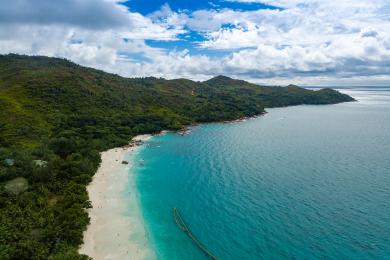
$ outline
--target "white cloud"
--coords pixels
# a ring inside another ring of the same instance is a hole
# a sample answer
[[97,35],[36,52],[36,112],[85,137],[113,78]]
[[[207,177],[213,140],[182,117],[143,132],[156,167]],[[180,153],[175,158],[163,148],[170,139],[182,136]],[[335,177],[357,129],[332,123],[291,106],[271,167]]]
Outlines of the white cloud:
[[[206,32],[207,40],[199,44],[202,48],[218,50],[233,50],[232,55],[226,59],[224,63],[230,72],[234,72],[254,78],[262,78],[283,77],[290,78],[306,76],[332,76],[336,78],[349,77],[388,75],[390,71],[390,26],[389,13],[382,12],[387,3],[381,0],[371,1],[351,1],[347,0],[333,1],[297,1],[240,1],[244,2],[260,2],[285,7],[285,10],[263,10],[248,12],[226,10],[218,11],[204,11],[203,17],[207,17],[207,23],[212,24],[223,24],[231,21],[234,26]],[[201,19],[197,23],[206,22]]]
[[71,0],[61,1],[35,1],[19,0],[13,1],[3,0],[9,3],[0,4],[0,53],[20,53],[34,55],[43,55],[67,58],[80,64],[104,69],[112,72],[125,71],[116,65],[121,59],[121,54],[126,53],[127,55],[143,53],[147,56],[161,55],[162,51],[146,45],[144,41],[148,39],[154,40],[173,41],[177,40],[177,35],[184,31],[180,28],[170,28],[167,24],[155,23],[149,18],[137,13],[129,12],[125,7],[120,5],[115,1],[94,1],[90,0],[82,1]]
[[[258,2],[281,7],[275,10],[237,11],[226,9],[175,12],[167,4],[148,16],[133,12],[113,0],[58,1],[40,0],[4,0],[0,6],[0,53],[22,53],[64,57],[81,64],[128,76],[158,76],[170,78],[183,77],[195,79],[205,79],[218,74],[224,74],[258,82],[282,84],[287,83],[332,84],[338,80],[344,84],[356,82],[390,83],[390,4],[385,0],[341,0],[337,1],[325,0],[230,0],[236,2]],[[167,41],[177,41],[183,33],[189,36],[188,32],[195,32],[204,36],[205,40],[196,43],[199,52],[204,54],[192,55],[192,50],[176,51],[172,49],[153,48],[147,45],[145,40]],[[218,55],[222,50],[227,55]]]
[[45,0],[2,0],[0,7],[0,23],[35,24],[47,25],[56,24],[70,25],[92,29],[97,29],[119,27],[128,25],[130,21],[125,7],[118,5],[113,1],[77,0],[63,0],[59,1]]

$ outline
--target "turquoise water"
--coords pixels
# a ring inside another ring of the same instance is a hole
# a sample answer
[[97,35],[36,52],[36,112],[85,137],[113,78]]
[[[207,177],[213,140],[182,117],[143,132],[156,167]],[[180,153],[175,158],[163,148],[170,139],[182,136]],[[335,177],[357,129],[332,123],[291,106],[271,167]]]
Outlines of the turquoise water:
[[377,89],[343,90],[359,100],[359,102],[325,106],[299,106],[284,108],[268,109],[268,114],[245,122],[226,124],[207,124],[192,128],[190,134],[183,136],[173,133],[152,137],[136,156],[136,184],[139,195],[139,201],[148,234],[149,243],[159,259],[208,259],[175,224],[172,215],[172,208],[177,207],[194,234],[216,255],[221,259],[390,259],[390,89]]

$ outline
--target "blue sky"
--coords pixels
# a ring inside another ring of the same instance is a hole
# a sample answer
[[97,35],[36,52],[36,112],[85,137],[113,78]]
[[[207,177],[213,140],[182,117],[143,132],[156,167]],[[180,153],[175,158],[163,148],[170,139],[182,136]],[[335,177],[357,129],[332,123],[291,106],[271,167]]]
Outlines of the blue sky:
[[390,85],[390,4],[388,0],[200,0],[155,0],[151,1],[137,0],[124,1],[114,0],[2,0],[0,7],[0,53],[15,53],[68,58],[77,63],[130,77],[152,76],[170,78],[182,77],[197,80],[204,80],[221,74],[262,84],[285,85],[289,84],[345,86],[358,85]]
[[229,9],[247,11],[262,9],[275,9],[279,8],[279,7],[259,2],[236,2],[216,0],[212,1],[204,0],[199,0],[195,1],[191,0],[173,0],[175,1],[159,0],[148,1],[142,0],[131,0],[123,3],[123,5],[127,6],[131,10],[142,14],[147,15],[159,9],[165,4],[169,4],[170,8],[174,11],[187,10],[191,12],[192,11],[208,9],[221,9],[225,8]]
[[[241,12],[250,11],[254,11],[262,9],[277,10],[282,8],[276,6],[258,2],[236,2],[216,0],[212,1],[204,0],[192,1],[194,0],[177,0],[173,1],[161,0],[148,1],[142,0],[131,0],[120,3],[127,7],[130,11],[137,12],[146,16],[151,15],[163,6],[169,7],[174,12],[178,12],[191,13],[195,11],[208,10],[233,10]],[[177,36],[177,41],[159,41],[149,40],[145,42],[149,45],[153,47],[179,51],[185,50],[189,50],[191,54],[203,54],[212,57],[222,57],[230,53],[223,50],[210,50],[202,48],[198,48],[199,42],[205,41],[205,37],[197,31],[190,28],[186,27],[187,31],[184,33]],[[226,23],[225,27],[231,25]]]

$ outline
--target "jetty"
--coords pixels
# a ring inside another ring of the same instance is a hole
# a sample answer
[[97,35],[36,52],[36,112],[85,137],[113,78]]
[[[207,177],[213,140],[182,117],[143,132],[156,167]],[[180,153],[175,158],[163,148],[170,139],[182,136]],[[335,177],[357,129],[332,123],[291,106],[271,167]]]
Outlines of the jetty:
[[211,259],[215,260],[219,259],[209,251],[194,235],[190,230],[188,226],[186,225],[177,208],[173,208],[173,217],[178,227],[191,238],[191,239],[204,254]]

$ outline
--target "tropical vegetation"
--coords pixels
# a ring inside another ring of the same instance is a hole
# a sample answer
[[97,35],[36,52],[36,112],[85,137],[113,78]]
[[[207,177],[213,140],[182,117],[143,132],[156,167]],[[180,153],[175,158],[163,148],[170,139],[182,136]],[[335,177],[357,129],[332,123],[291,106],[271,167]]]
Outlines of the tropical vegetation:
[[274,107],[305,104],[330,104],[354,100],[348,96],[331,89],[309,90],[295,86],[281,87],[260,86],[222,76],[216,77],[204,82],[197,82],[185,79],[168,80],[160,78],[126,78],[94,69],[83,67],[64,59],[10,54],[0,56],[0,259],[87,259],[76,251],[82,242],[82,234],[90,221],[86,209],[91,207],[86,189],[100,163],[100,152],[110,148],[125,145],[135,135],[146,133],[156,133],[162,130],[177,130],[186,125],[197,123],[230,120],[262,114],[266,107]]

